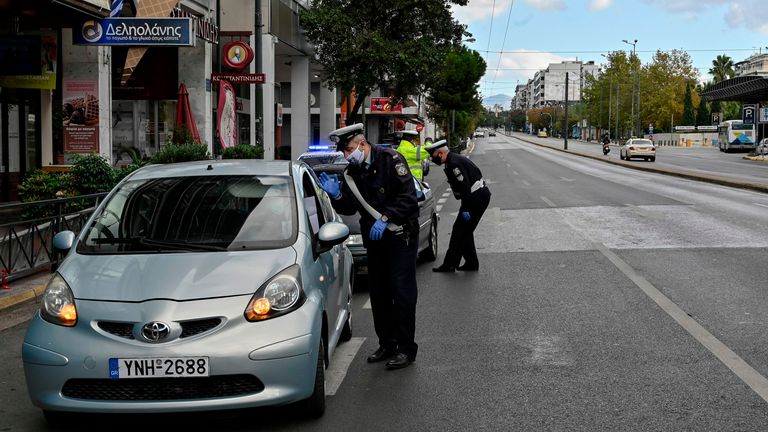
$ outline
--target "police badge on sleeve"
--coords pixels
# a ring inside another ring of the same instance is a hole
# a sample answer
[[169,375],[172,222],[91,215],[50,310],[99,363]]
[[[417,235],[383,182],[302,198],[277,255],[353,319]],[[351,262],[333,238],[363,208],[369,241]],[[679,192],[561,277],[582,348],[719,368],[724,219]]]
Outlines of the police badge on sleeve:
[[400,162],[395,165],[396,171],[399,176],[403,176],[407,174],[407,168],[405,164],[401,162]]
[[454,174],[458,181],[463,181],[463,174],[462,174],[460,169],[458,168],[454,168],[453,171]]

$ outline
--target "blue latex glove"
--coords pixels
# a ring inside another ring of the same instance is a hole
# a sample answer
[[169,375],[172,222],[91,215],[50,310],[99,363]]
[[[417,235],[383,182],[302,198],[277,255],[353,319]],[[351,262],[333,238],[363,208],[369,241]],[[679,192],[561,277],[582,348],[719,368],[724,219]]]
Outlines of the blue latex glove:
[[466,211],[461,213],[463,219],[466,221],[470,220],[470,213]]
[[341,195],[340,184],[338,180],[327,175],[327,173],[321,173],[319,176],[320,183],[320,187],[328,193],[331,198],[336,199]]
[[387,227],[387,223],[379,219],[375,222],[370,231],[370,240],[380,240],[383,236],[383,234]]

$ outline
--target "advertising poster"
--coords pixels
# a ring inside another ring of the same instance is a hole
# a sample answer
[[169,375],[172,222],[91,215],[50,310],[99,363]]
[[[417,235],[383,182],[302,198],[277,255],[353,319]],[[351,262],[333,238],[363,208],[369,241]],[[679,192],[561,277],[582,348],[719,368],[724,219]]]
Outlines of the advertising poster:
[[63,114],[64,148],[65,153],[97,153],[99,149],[99,135],[98,131],[99,117],[98,83],[94,80],[81,81],[63,81]]
[[223,149],[237,145],[238,140],[236,119],[236,101],[234,89],[230,83],[225,80],[221,80],[219,84],[218,121],[218,133],[220,145]]
[[[55,30],[42,29],[40,35],[26,38],[21,36],[13,38],[3,38],[0,42],[0,58],[3,64],[0,74],[0,87],[52,90],[56,88],[57,58],[57,48],[58,42]],[[3,70],[14,63],[18,69],[25,62],[11,61],[7,54],[15,56],[20,49],[34,50],[34,63],[24,70]],[[29,46],[18,46],[25,43]]]
[[390,97],[372,97],[370,100],[370,109],[372,113],[381,112],[392,112],[401,113],[403,108],[402,100],[397,101],[397,104],[392,104]]

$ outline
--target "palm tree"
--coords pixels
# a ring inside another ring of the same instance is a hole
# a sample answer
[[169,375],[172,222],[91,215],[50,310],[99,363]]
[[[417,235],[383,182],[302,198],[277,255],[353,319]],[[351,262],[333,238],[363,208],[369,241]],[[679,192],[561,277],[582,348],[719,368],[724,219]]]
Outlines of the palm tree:
[[716,83],[731,78],[735,75],[734,66],[734,62],[729,56],[725,55],[718,55],[712,62],[712,68],[709,69],[709,73],[714,77],[714,82]]

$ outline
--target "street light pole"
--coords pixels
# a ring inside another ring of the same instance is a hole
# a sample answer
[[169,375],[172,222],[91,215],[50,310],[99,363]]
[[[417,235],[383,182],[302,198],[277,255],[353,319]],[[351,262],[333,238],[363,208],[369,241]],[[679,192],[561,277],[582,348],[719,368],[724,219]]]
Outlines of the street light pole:
[[627,40],[622,40],[622,42],[626,43],[633,46],[632,58],[630,58],[631,78],[632,87],[631,106],[631,118],[630,116],[632,126],[631,131],[631,136],[635,136],[635,128],[636,124],[634,112],[635,102],[635,73],[634,69],[633,60],[635,56],[636,49],[637,39],[634,39],[634,41],[630,42]]

